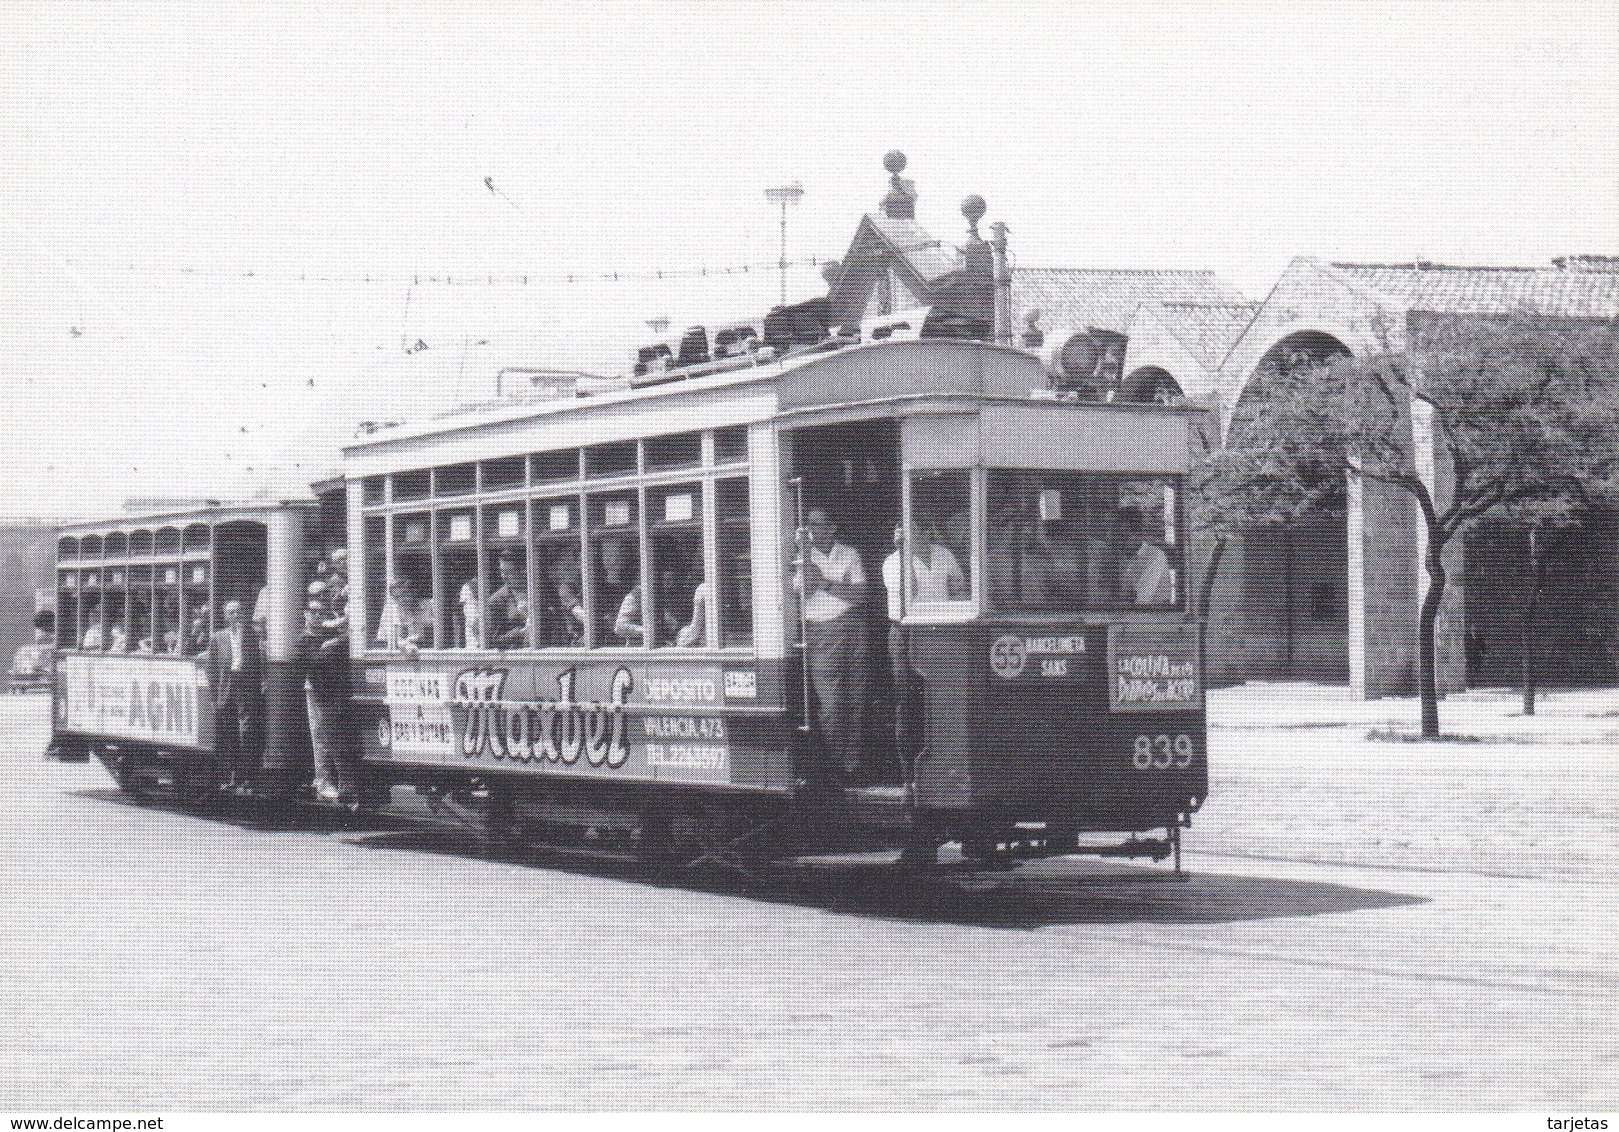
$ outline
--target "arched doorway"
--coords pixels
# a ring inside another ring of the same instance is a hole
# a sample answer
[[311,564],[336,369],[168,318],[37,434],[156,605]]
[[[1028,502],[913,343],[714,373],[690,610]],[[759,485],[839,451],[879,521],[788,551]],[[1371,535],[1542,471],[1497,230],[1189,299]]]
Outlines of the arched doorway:
[[[1285,523],[1248,526],[1229,544],[1210,610],[1211,669],[1224,680],[1307,680],[1332,683],[1349,683],[1349,556],[1346,494],[1341,484],[1308,513]],[[1282,337],[1261,357],[1234,408],[1226,432],[1226,444],[1240,447],[1244,425],[1264,397],[1267,377],[1297,375],[1301,369],[1323,365],[1338,357],[1351,356],[1351,351],[1334,335],[1308,329]]]

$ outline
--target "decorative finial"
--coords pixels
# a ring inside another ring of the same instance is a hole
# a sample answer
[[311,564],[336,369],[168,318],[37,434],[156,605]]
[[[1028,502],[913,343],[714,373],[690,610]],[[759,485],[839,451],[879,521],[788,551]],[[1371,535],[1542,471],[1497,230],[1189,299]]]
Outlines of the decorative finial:
[[882,214],[891,219],[914,219],[916,195],[913,181],[901,178],[900,173],[907,167],[907,159],[903,152],[896,149],[884,155],[884,168],[890,172],[890,190],[881,203]]
[[986,203],[982,197],[975,194],[965,197],[960,207],[961,214],[968,220],[970,237],[975,241],[979,240],[978,223],[988,209]]

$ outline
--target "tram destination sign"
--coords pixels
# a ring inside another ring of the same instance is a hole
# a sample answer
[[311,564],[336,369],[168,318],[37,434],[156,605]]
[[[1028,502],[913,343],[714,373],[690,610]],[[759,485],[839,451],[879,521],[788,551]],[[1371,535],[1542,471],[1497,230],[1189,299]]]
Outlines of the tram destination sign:
[[1116,712],[1180,710],[1202,707],[1203,697],[1196,627],[1187,625],[1115,625],[1110,627],[1108,641],[1108,690],[1110,710]]
[[390,665],[385,669],[385,712],[373,739],[380,757],[406,762],[523,769],[578,776],[715,784],[730,782],[731,756],[724,704],[743,687],[733,672],[721,668],[595,663],[566,666],[535,664],[462,666]]

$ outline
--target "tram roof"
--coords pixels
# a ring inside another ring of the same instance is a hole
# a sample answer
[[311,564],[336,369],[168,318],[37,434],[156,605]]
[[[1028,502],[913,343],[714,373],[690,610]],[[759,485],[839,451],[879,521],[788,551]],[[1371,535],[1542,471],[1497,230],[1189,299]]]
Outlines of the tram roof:
[[77,537],[173,527],[182,528],[200,523],[215,524],[226,522],[260,520],[279,511],[317,508],[318,504],[313,498],[282,501],[210,505],[182,510],[161,510],[123,514],[98,520],[87,520],[57,524],[55,529],[58,536]]
[[1013,347],[962,339],[933,338],[852,345],[798,354],[752,366],[640,385],[474,406],[437,417],[397,425],[359,439],[343,447],[350,474],[371,474],[444,459],[440,443],[466,438],[458,459],[491,458],[532,448],[530,432],[566,415],[580,427],[563,445],[569,446],[866,407],[876,416],[886,404],[894,414],[991,401],[1053,406],[1068,410],[1200,413],[1200,408],[1052,400],[1042,360],[1033,353]]

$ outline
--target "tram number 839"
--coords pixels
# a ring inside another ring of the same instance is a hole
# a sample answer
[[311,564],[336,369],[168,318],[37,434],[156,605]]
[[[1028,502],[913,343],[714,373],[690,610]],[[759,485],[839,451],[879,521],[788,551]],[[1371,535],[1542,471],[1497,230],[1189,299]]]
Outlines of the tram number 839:
[[1138,735],[1134,737],[1131,761],[1134,768],[1141,770],[1182,769],[1191,766],[1194,756],[1194,746],[1191,736],[1183,733],[1172,736],[1163,734],[1155,735]]

